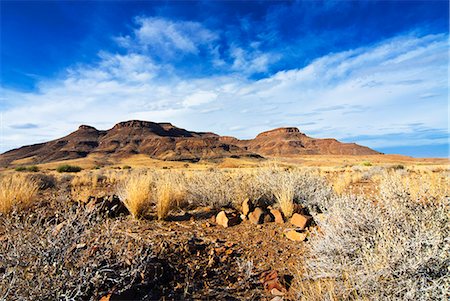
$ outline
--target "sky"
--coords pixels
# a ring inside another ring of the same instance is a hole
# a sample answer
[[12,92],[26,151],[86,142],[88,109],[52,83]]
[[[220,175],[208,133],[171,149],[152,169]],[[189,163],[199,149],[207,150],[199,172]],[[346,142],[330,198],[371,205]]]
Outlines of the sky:
[[262,131],[285,126],[294,126],[310,136],[320,138],[332,137],[344,142],[355,142],[386,153],[402,154],[417,157],[447,157],[449,153],[448,69],[449,65],[449,1],[158,1],[8,1],[0,0],[0,41],[1,51],[0,72],[0,152],[61,137],[77,129],[80,124],[88,124],[100,129],[108,129],[120,121],[139,119],[157,122],[170,122],[179,127],[197,131],[210,131],[243,139],[252,138]]

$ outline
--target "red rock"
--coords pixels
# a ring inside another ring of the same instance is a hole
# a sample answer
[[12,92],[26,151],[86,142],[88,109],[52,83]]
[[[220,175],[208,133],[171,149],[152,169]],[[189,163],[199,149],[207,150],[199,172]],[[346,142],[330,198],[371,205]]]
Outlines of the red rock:
[[251,223],[256,224],[260,224],[264,222],[264,212],[261,208],[257,207],[254,211],[249,214],[249,219]]
[[302,230],[303,230],[309,225],[312,220],[312,217],[308,215],[304,215],[296,213],[291,217],[290,222],[290,223],[296,226]]
[[276,209],[270,209],[270,213],[273,215],[275,223],[282,224],[284,223],[284,221],[282,213],[281,214],[280,210]]
[[307,237],[307,233],[302,233],[294,230],[290,230],[286,232],[285,231],[285,236],[289,239],[295,241],[304,241],[306,238]]
[[268,293],[275,293],[281,295],[285,293],[286,292],[286,288],[280,283],[278,275],[278,272],[274,270],[263,273],[261,279],[259,280],[263,283],[265,291]]

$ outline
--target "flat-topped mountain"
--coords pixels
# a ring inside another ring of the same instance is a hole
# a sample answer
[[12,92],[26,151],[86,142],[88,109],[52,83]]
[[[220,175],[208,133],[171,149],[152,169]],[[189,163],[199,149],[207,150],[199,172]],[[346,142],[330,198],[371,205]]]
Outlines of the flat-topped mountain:
[[309,137],[292,127],[276,129],[264,132],[249,140],[240,140],[234,137],[222,136],[209,132],[195,132],[176,127],[170,123],[158,123],[136,120],[119,123],[109,130],[99,130],[87,125],[82,125],[74,132],[64,137],[44,143],[26,146],[8,151],[0,155],[0,165],[5,166],[17,160],[28,158],[27,162],[35,164],[86,157],[90,154],[121,158],[137,154],[144,154],[156,159],[166,160],[189,161],[197,161],[201,159],[213,159],[231,157],[248,157],[277,156],[286,157],[309,154],[326,155],[368,155],[380,153],[369,148],[352,143],[342,143],[334,139],[318,139]]

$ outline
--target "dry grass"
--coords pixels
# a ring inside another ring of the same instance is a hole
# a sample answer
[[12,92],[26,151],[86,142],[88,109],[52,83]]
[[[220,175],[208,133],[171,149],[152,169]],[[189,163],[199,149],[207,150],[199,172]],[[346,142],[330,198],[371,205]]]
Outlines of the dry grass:
[[145,216],[149,207],[152,194],[152,185],[154,178],[151,173],[133,173],[122,183],[120,185],[118,190],[118,194],[121,200],[134,218],[141,218]]
[[21,174],[8,174],[0,178],[0,213],[6,214],[10,212],[15,208],[19,210],[30,206],[34,201],[38,191],[39,187],[37,181],[31,179],[25,175]]
[[167,218],[170,211],[176,207],[180,207],[186,199],[186,194],[185,185],[183,179],[185,179],[179,175],[181,174],[172,172],[165,175],[160,176],[157,181],[156,186],[156,193],[157,215],[158,219],[162,220]]

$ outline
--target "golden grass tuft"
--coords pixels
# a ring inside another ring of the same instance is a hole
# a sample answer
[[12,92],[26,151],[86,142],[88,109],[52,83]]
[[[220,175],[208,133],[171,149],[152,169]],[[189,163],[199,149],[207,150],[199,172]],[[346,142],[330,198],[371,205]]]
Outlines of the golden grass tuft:
[[152,188],[153,176],[150,174],[142,174],[138,173],[136,174],[132,174],[123,182],[118,191],[118,195],[130,213],[133,217],[138,219],[144,217],[150,205],[150,201],[152,193]]
[[274,191],[274,195],[276,200],[280,207],[283,213],[286,218],[290,218],[293,214],[294,210],[294,201],[295,191],[293,186],[286,182],[282,182],[279,188]]
[[186,192],[185,187],[181,181],[182,178],[177,174],[173,173],[169,173],[162,177],[157,181],[156,195],[157,211],[157,216],[160,221],[166,219],[172,209],[179,207],[186,198]]
[[8,214],[15,206],[18,209],[24,209],[30,206],[35,199],[39,186],[37,182],[29,178],[22,174],[10,174],[0,178],[0,213]]

